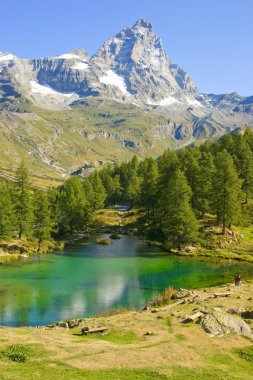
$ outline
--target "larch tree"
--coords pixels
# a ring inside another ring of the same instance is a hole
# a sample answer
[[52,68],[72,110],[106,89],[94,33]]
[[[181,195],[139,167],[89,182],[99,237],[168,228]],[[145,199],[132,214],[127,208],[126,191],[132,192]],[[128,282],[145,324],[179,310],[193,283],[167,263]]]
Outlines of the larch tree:
[[42,190],[36,190],[34,196],[34,235],[38,240],[38,252],[40,251],[42,242],[50,239],[52,230],[52,225],[50,207],[47,193]]
[[8,184],[1,183],[0,188],[0,238],[4,238],[12,236],[15,230],[15,225],[14,208],[11,196],[10,189],[7,185]]
[[212,187],[212,205],[213,211],[216,215],[217,223],[222,225],[222,232],[224,235],[226,231],[226,227],[230,226],[233,223],[238,223],[240,219],[241,215],[241,198],[242,194],[241,189],[241,181],[239,178],[234,165],[233,160],[229,153],[225,149],[223,151],[217,154],[215,161],[215,171],[213,176]]
[[194,213],[191,206],[191,190],[184,174],[178,167],[171,174],[162,197],[159,198],[159,206],[160,212],[158,217],[160,220],[161,230],[162,230],[165,242],[171,247],[176,246],[180,251],[183,244],[193,242],[197,236],[198,224]]
[[29,236],[32,232],[33,213],[32,198],[32,191],[29,180],[29,175],[26,166],[23,161],[22,161],[17,171],[17,179],[15,189],[15,217],[17,225],[19,239],[23,239],[23,235]]

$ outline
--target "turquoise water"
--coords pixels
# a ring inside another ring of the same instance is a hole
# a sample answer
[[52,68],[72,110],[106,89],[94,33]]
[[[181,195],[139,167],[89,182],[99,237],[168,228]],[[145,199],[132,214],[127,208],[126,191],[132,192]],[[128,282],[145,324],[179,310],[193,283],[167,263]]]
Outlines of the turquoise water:
[[20,261],[12,265],[0,267],[0,325],[18,326],[23,325],[43,325],[69,318],[91,316],[116,307],[140,307],[153,298],[167,286],[189,288],[209,286],[233,281],[234,275],[239,270],[243,279],[253,278],[253,265],[223,260],[213,260],[186,258],[174,256],[166,256],[158,248],[148,247],[140,240],[134,237],[123,237],[119,240],[115,240],[111,246],[102,246],[90,241],[80,245],[67,248],[61,253],[42,255]]

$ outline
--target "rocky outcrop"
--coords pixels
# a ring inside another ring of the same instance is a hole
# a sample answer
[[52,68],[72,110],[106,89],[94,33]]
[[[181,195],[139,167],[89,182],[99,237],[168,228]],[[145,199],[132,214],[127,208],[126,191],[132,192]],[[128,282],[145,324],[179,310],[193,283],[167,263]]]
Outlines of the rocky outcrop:
[[208,333],[214,336],[221,336],[225,334],[231,333],[244,336],[253,340],[253,336],[250,328],[246,322],[245,323],[243,319],[236,315],[224,313],[216,312],[212,312],[204,315],[201,319],[201,325],[204,330]]
[[98,97],[107,98],[126,103],[133,103],[143,107],[148,105],[153,106],[171,107],[175,108],[192,106],[197,107],[201,106],[201,97],[197,90],[188,73],[170,60],[162,45],[161,39],[156,35],[149,21],[140,19],[131,27],[127,27],[117,34],[106,41],[103,46],[91,59],[85,50],[76,49],[61,55],[36,59],[20,59],[8,53],[0,53],[0,70],[4,80],[8,79],[9,93],[17,90],[37,104],[45,106],[65,107],[87,97]]

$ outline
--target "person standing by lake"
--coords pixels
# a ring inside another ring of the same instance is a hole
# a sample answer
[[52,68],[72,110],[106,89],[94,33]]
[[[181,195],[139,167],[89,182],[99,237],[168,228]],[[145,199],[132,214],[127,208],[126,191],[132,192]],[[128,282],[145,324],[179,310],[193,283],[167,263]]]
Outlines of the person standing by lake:
[[235,286],[240,286],[241,284],[241,278],[240,274],[236,274],[235,277]]

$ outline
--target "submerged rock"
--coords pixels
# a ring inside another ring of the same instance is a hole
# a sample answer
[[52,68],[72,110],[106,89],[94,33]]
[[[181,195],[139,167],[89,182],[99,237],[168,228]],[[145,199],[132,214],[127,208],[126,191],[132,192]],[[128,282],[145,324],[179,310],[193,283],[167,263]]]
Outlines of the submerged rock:
[[244,336],[253,340],[253,336],[250,328],[243,319],[236,315],[220,313],[216,312],[211,312],[213,313],[208,313],[203,316],[201,320],[201,325],[204,330],[205,331],[215,336],[221,336],[225,334],[231,333]]

